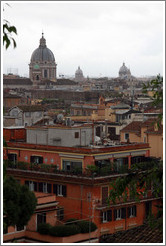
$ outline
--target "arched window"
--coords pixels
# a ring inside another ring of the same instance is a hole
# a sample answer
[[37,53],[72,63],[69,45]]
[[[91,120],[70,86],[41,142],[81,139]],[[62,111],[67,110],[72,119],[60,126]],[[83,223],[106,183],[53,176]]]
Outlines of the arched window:
[[47,70],[44,70],[44,78],[47,78]]
[[36,78],[36,80],[39,80],[39,75],[37,75]]

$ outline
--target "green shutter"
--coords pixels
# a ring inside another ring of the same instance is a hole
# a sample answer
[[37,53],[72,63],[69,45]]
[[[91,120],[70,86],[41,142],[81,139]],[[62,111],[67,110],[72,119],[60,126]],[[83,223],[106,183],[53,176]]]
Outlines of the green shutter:
[[107,215],[108,221],[112,221],[112,210],[108,210],[107,213]]

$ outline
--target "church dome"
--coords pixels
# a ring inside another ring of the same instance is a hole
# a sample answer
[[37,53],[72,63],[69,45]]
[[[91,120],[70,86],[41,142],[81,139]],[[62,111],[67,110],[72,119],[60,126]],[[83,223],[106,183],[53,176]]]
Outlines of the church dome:
[[124,61],[123,64],[120,68],[119,71],[119,77],[124,78],[129,78],[131,75],[130,69],[129,69],[126,67]]
[[79,66],[75,73],[75,75],[82,75],[83,77],[83,73],[81,69],[80,68]]
[[123,63],[123,64],[120,68],[119,73],[125,74],[126,73],[127,74],[128,73],[128,69],[125,65],[125,63]]
[[49,49],[48,49],[46,45],[46,41],[43,35],[43,32],[42,34],[42,38],[40,40],[40,44],[38,48],[34,50],[34,52],[32,54],[31,58],[31,62],[41,62],[45,61],[54,62],[55,60],[53,52]]

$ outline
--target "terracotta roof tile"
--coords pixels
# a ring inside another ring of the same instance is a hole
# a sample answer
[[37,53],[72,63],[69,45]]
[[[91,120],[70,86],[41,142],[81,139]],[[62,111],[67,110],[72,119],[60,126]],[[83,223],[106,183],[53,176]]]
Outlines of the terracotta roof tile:
[[128,131],[132,132],[136,132],[139,133],[141,131],[141,127],[142,123],[141,121],[134,121],[132,122],[125,127],[120,131],[124,132]]
[[163,241],[163,232],[157,228],[151,228],[149,225],[145,224],[144,225],[124,231],[117,232],[113,234],[107,235],[104,236],[103,239],[101,239],[100,243],[162,243]]

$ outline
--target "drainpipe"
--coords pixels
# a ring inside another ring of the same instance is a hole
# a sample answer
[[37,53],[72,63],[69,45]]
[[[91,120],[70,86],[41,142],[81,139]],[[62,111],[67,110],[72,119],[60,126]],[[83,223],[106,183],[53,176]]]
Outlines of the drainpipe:
[[81,145],[81,127],[80,129],[80,147]]
[[83,185],[81,185],[81,220],[82,218],[82,201],[83,189]]

